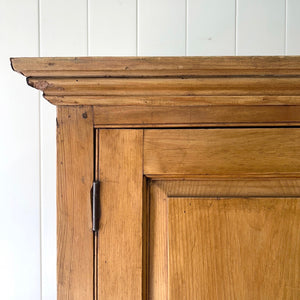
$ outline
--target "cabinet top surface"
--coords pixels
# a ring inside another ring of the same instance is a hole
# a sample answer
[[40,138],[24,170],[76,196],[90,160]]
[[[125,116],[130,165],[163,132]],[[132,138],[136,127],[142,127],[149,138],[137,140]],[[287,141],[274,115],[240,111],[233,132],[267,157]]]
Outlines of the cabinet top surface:
[[203,76],[258,75],[300,75],[300,56],[229,56],[207,57],[190,57],[185,57],[38,57],[16,58],[11,59],[12,66],[14,70],[19,72],[26,76],[57,76],[61,77],[74,76],[80,76],[87,77],[91,76],[108,77],[140,77],[153,76],[157,77],[166,76]]
[[201,105],[300,105],[300,56],[242,56],[222,57],[89,57],[15,58],[11,59],[12,68],[26,77],[29,85],[42,91],[45,98],[55,105],[155,105],[161,106],[186,105],[190,106]]

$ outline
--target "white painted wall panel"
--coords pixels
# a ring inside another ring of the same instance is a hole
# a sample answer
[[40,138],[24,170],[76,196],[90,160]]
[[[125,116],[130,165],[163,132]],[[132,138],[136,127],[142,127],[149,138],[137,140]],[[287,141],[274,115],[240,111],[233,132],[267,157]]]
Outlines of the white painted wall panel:
[[41,34],[40,38],[41,54],[43,56],[51,55],[60,56],[74,56],[87,55],[87,0],[66,0],[62,1],[56,0],[40,0],[40,18]]
[[0,124],[0,189],[1,193],[0,200],[0,299],[11,300],[33,300],[40,299],[40,228],[39,179],[39,107],[38,92],[27,87],[24,77],[12,71],[10,66],[9,57],[16,56],[38,56],[38,0],[16,1],[0,0],[0,92],[1,113]]
[[138,0],[138,55],[143,56],[181,56],[185,55],[186,41],[186,37],[185,33],[186,29],[186,0]]
[[[41,157],[42,161],[41,168],[41,202],[42,212],[41,216],[42,228],[42,300],[49,300],[56,299],[56,108],[41,97],[41,109],[40,113],[41,119]],[[87,56],[87,0],[69,0],[65,1],[53,0],[40,0],[40,48],[41,56]]]
[[237,55],[283,55],[285,51],[285,0],[237,0]]
[[187,55],[196,56],[207,56],[230,55],[235,55],[235,0],[189,0],[187,3]]
[[287,0],[287,37],[286,54],[291,55],[299,55],[300,53],[300,1],[298,0]]
[[136,0],[112,0],[108,1],[90,0],[89,3],[89,55],[96,56],[136,56],[136,20],[137,16],[136,11]]

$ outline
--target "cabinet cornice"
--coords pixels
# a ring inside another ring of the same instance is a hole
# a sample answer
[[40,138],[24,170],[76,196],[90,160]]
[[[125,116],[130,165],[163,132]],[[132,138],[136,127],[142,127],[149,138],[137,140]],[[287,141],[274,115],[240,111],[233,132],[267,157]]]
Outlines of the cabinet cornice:
[[42,91],[45,98],[55,105],[119,105],[175,106],[238,105],[300,105],[300,56],[277,56],[239,57],[108,57],[38,58],[11,58],[12,68],[27,77],[28,84]]

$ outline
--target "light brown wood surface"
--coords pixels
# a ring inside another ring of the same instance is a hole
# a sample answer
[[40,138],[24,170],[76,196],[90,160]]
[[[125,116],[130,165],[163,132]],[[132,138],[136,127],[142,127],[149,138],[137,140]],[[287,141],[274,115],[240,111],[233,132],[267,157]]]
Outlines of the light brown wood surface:
[[186,197],[261,197],[265,196],[274,197],[297,197],[300,193],[300,177],[294,177],[287,178],[283,177],[277,177],[273,178],[260,176],[251,178],[229,177],[223,178],[209,178],[205,177],[188,179],[190,178],[175,179],[177,178],[152,179],[150,185],[151,189],[151,198]]
[[115,127],[203,127],[207,126],[214,127],[251,126],[276,126],[300,125],[300,106],[280,105],[238,105],[218,106],[212,105],[202,106],[172,106],[168,107],[164,106],[94,106],[94,126],[99,128],[108,127],[114,128]]
[[212,96],[237,96],[260,95],[300,95],[300,77],[278,77],[274,78],[240,77],[194,78],[97,78],[44,78],[34,77],[28,79],[28,84],[35,88],[43,91],[45,96],[98,96],[123,96],[127,97],[134,96]]
[[25,75],[30,85],[44,92],[45,98],[56,105],[171,105],[221,105],[251,104],[262,105],[279,104],[286,105],[299,104],[300,88],[299,89],[300,61],[299,57],[294,56],[283,57],[278,56],[274,57],[116,57],[50,58],[15,58],[11,59],[13,69]]
[[[155,299],[298,299],[300,287],[299,199],[300,195],[300,129],[294,127],[300,125],[300,57],[277,57],[96,57],[52,58],[15,58],[11,60],[13,69],[27,77],[27,83],[43,92],[46,99],[58,106],[57,131],[57,179],[58,299]],[[90,190],[93,179],[101,180],[101,217],[98,243],[92,244]]]
[[167,197],[163,189],[158,185],[150,181],[150,196],[149,194],[150,212],[149,237],[149,300],[164,299],[168,299],[168,257],[167,218],[168,214],[167,209]]
[[144,131],[144,173],[150,176],[157,174],[165,174],[192,175],[196,174],[205,175],[218,175],[275,174],[282,174],[299,173],[300,167],[300,156],[297,150],[300,146],[300,129],[296,128],[257,128],[249,129],[242,128],[238,129],[175,129],[155,130],[149,129]]
[[91,218],[90,193],[90,189],[93,181],[93,166],[94,162],[93,151],[93,112],[92,107],[60,107],[57,112],[57,298],[60,300],[72,299],[76,300],[89,299],[93,299],[93,238]]
[[300,295],[300,218],[299,214],[300,206],[300,198],[168,198],[168,243],[169,248],[168,263],[168,281],[169,299],[238,299],[299,299]]
[[[260,105],[264,106],[271,105],[300,105],[300,95],[280,96],[259,95],[251,96],[184,96],[145,95],[141,96],[115,96],[87,95],[83,96],[73,95],[44,95],[45,98],[54,105],[86,105],[109,106],[165,106],[171,106],[169,107],[178,106],[194,106],[217,105],[224,105],[228,106],[233,105]],[[111,107],[110,111],[114,111]]]
[[101,190],[100,194],[101,202],[101,212],[100,229],[98,234],[99,240],[98,263],[98,281],[99,299],[142,299],[143,291],[143,276],[145,276],[143,266],[143,218],[143,148],[142,144],[143,134],[143,130],[100,130],[99,137],[99,178],[101,182]]
[[208,197],[212,198],[219,197],[238,198],[245,197],[250,198],[266,196],[270,198],[279,197],[292,197],[296,198],[300,193],[300,178],[247,178],[241,179],[240,178],[229,178],[209,179],[205,178],[189,180],[152,180],[150,183],[150,214],[149,271],[149,299],[168,299],[168,284],[169,262],[168,255],[169,251],[168,204],[170,198],[175,198]]
[[212,57],[192,57],[187,57],[71,57],[15,58],[11,59],[13,69],[27,76],[56,76],[60,77],[67,76],[74,77],[83,76],[87,77],[92,76],[106,77],[104,76],[118,77],[123,76],[127,77],[146,76],[150,77],[173,76],[177,77],[189,75],[198,76],[203,76],[207,75],[211,76],[246,75],[300,75],[300,62],[298,56],[250,56]]

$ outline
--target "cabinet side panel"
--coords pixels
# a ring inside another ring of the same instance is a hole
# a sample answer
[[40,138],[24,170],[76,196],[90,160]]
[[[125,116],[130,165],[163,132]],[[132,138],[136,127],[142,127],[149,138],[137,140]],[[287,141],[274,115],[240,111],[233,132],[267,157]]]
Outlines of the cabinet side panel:
[[142,254],[143,238],[143,226],[142,222],[143,208],[143,130],[118,130],[107,130],[100,130],[99,145],[99,176],[101,184],[101,190],[100,194],[101,204],[101,215],[99,235],[98,282],[99,299],[142,299],[142,286],[143,258]]
[[[42,256],[42,300],[49,300],[56,299],[56,268],[55,264],[56,258],[56,226],[55,222],[56,218],[56,170],[55,166],[56,162],[56,133],[55,129],[56,117],[56,107],[44,100],[41,95],[40,100],[40,126],[41,168],[41,232],[42,238],[41,242]],[[71,56],[84,56],[88,55],[87,48],[87,5],[88,0],[68,0],[64,1],[56,0],[39,0],[39,45],[40,47],[39,56],[44,57]]]
[[93,235],[91,229],[91,215],[90,190],[93,180],[93,113],[91,107],[58,107],[57,116],[57,269],[58,299],[93,299]]

